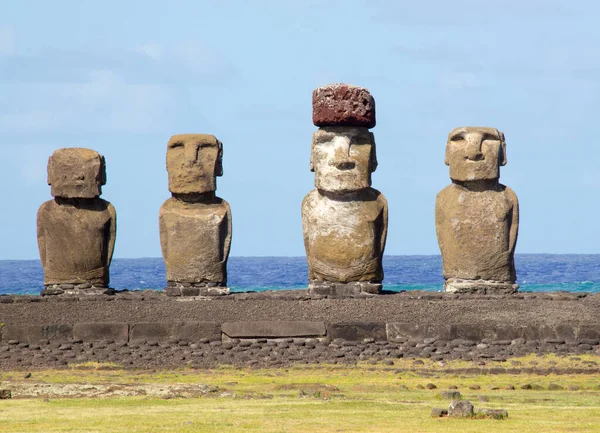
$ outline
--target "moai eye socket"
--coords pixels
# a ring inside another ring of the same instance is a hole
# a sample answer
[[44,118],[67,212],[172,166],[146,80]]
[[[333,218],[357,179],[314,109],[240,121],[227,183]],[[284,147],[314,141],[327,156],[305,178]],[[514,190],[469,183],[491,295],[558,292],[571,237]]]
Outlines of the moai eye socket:
[[169,149],[183,148],[184,146],[185,145],[181,142],[177,142],[169,144]]
[[450,140],[451,141],[459,141],[464,140],[464,136],[463,133],[460,133],[453,135]]

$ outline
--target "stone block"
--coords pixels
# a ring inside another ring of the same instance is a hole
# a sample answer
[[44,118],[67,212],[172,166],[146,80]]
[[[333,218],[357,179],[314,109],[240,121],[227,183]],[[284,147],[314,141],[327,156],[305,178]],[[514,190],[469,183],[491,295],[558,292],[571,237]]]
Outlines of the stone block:
[[379,322],[351,322],[347,323],[339,323],[329,324],[327,328],[327,336],[333,339],[339,338],[350,341],[360,341],[366,338],[382,341],[387,339],[386,324]]
[[221,327],[222,332],[227,336],[231,338],[259,338],[257,337],[270,338],[299,337],[317,337],[326,335],[326,328],[324,322],[314,321],[253,321],[249,322],[232,322],[224,323]]
[[495,330],[496,334],[496,340],[513,340],[518,338],[522,338],[523,334],[523,327],[519,326],[505,324],[497,325]]
[[428,337],[428,326],[411,323],[398,322],[386,323],[386,332],[388,340],[401,339],[403,338],[411,340],[422,340]]
[[562,322],[555,325],[556,338],[567,341],[568,342],[572,342],[576,341],[579,333],[579,324],[576,322]]
[[313,91],[312,103],[313,107],[313,122],[315,126],[360,126],[369,128],[373,128],[376,124],[375,107],[375,103],[374,99],[367,89],[355,86],[340,83],[323,86],[318,88]]
[[20,342],[29,344],[36,343],[41,339],[45,339],[57,341],[62,341],[71,338],[73,334],[73,329],[71,325],[61,324],[54,324],[50,325],[7,325],[3,327],[2,336],[3,341],[15,340]]
[[221,340],[221,330],[218,323],[210,322],[148,322],[146,323],[136,323],[131,325],[130,330],[130,341],[134,342],[139,341],[157,342],[171,340],[193,342],[198,341],[205,338],[211,341]]
[[112,341],[127,342],[129,339],[129,327],[127,323],[123,322],[111,322],[97,323],[91,322],[89,323],[77,323],[73,325],[73,338],[85,341]]
[[579,336],[578,334],[579,339],[600,339],[600,324],[582,324],[579,329]]
[[497,339],[496,328],[493,324],[485,325],[487,324],[452,324],[450,330],[450,339],[463,339],[475,341],[480,341],[485,338],[490,339]]

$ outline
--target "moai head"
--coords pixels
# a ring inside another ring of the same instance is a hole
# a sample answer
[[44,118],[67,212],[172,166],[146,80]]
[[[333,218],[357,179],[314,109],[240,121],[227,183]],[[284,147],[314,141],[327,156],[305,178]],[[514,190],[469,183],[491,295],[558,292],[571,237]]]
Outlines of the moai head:
[[172,136],[168,144],[167,153],[167,169],[169,177],[169,189],[172,194],[197,194],[216,191],[216,177],[223,175],[222,162],[222,144],[214,135],[202,134],[182,134]]
[[53,197],[70,198],[95,198],[101,195],[101,186],[106,184],[106,178],[105,161],[104,157],[94,150],[82,148],[63,148],[55,151],[49,159],[48,166],[48,183],[51,187],[51,193]]
[[506,164],[506,147],[504,134],[495,128],[481,127],[460,127],[455,129],[449,134],[446,149],[445,164],[450,166],[450,178],[455,181],[498,180],[500,175],[499,167]]
[[366,89],[344,84],[334,84],[315,89],[313,93],[313,123],[321,128],[313,135],[310,164],[311,171],[315,171],[315,185],[319,190],[342,193],[362,190],[371,186],[371,173],[377,168],[377,163],[374,136],[368,129],[375,126],[375,106],[374,99]]

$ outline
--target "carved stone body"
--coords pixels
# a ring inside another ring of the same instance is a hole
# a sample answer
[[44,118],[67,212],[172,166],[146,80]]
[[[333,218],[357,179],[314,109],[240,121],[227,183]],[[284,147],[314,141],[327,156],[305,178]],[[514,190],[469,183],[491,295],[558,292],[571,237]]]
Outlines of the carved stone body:
[[371,186],[371,173],[377,168],[377,162],[374,136],[365,125],[375,125],[374,100],[366,89],[340,84],[317,89],[313,94],[313,121],[322,127],[313,135],[311,157],[311,169],[315,174],[315,189],[304,198],[302,205],[302,218],[304,241],[308,263],[309,292],[316,295],[341,296],[354,296],[364,293],[379,293],[383,277],[382,258],[386,242],[388,209],[385,197]]
[[39,251],[44,273],[44,284],[46,288],[41,294],[84,293],[105,293],[109,283],[109,268],[113,254],[116,236],[116,211],[110,203],[97,197],[101,194],[101,187],[105,182],[105,167],[104,158],[95,151],[87,149],[71,148],[57,150],[50,158],[48,168],[48,182],[52,187],[52,193],[56,199],[45,202],[39,209],[37,219],[37,231]]
[[227,274],[226,267],[231,241],[231,213],[229,205],[225,200],[216,197],[202,202],[187,202],[173,198],[166,201],[161,208],[159,218],[160,222],[161,244],[164,258],[167,265],[167,282],[200,284],[207,285],[214,282],[216,286],[227,286]]
[[360,282],[380,283],[383,279],[382,257],[387,231],[387,201],[380,192],[372,188],[368,188],[350,197],[340,197],[329,195],[316,189],[310,192],[305,198],[302,205],[302,218],[304,230],[304,237],[309,267],[309,280],[345,283]]
[[232,229],[231,211],[228,202],[215,196],[216,176],[222,175],[222,144],[213,135],[197,134],[174,135],[169,142],[167,152],[167,169],[169,173],[169,188],[173,196],[165,202],[160,210],[159,219],[161,246],[167,274],[167,293],[174,296],[219,295],[228,293],[226,267],[230,249]]
[[517,290],[514,254],[518,233],[519,210],[516,194],[509,188],[499,183],[499,166],[506,163],[504,135],[493,128],[468,127],[455,129],[449,136],[446,157],[453,183],[441,191],[437,196],[435,217],[437,234],[443,262],[443,275],[446,280],[445,290],[452,292],[500,293],[510,293]]

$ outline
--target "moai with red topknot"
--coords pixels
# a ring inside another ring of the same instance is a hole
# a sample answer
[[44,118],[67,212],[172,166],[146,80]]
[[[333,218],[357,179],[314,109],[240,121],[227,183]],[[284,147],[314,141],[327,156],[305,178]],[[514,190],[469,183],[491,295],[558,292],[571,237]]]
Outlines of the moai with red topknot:
[[376,125],[374,99],[366,89],[344,84],[334,84],[317,88],[313,93],[313,123],[320,128],[313,134],[310,167],[315,174],[315,189],[304,198],[302,205],[302,218],[304,241],[308,262],[309,293],[316,295],[337,296],[357,296],[365,293],[376,294],[381,291],[383,276],[382,258],[387,237],[388,208],[386,199],[380,192],[371,187],[371,174],[378,167],[373,133],[368,130]]
[[167,146],[167,168],[169,179],[169,189],[172,195],[161,207],[159,216],[160,238],[168,285],[166,291],[169,296],[208,296],[228,294],[226,267],[230,249],[232,233],[232,223],[230,206],[226,201],[216,196],[216,176],[222,176],[222,161],[223,149],[222,144],[214,135],[202,134],[183,134],[172,136]]
[[94,150],[81,148],[66,148],[55,151],[49,159],[48,168],[48,181],[53,199],[42,204],[37,214],[37,232],[39,251],[44,272],[44,289],[41,295],[66,294],[106,294],[114,292],[109,286],[109,268],[113,254],[116,236],[116,212],[112,204],[100,198],[102,185],[106,183],[105,158]]

